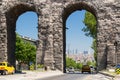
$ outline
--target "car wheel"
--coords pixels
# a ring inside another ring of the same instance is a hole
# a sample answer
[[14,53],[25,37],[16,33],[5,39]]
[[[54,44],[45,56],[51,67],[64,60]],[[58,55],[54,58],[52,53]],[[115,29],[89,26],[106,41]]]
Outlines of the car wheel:
[[8,73],[8,71],[6,69],[4,72],[4,75],[7,75]]
[[2,75],[5,73],[1,72],[1,76]]
[[16,72],[14,71],[11,73],[14,74]]
[[91,74],[91,71],[88,72]]

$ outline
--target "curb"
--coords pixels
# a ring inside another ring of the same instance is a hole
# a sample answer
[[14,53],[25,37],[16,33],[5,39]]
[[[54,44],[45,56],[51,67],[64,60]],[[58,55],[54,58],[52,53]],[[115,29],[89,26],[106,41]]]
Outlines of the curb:
[[107,73],[101,72],[99,72],[99,73],[112,78],[112,80],[120,80],[120,74],[119,76],[117,75],[112,75]]
[[98,72],[101,74],[114,78],[116,76],[108,74],[103,72]]

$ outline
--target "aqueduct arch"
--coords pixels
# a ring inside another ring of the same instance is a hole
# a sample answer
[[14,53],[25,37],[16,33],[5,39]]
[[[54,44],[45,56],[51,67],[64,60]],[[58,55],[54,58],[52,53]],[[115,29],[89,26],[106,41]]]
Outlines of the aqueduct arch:
[[38,39],[37,54],[37,63],[43,63],[47,66],[50,66],[50,69],[54,67],[61,70],[62,71],[64,71],[65,67],[65,41],[65,22],[70,13],[74,11],[74,10],[85,9],[93,13],[96,17],[98,23],[97,28],[97,41],[98,61],[98,70],[101,70],[107,67],[113,66],[118,63],[120,63],[120,49],[119,51],[120,45],[120,19],[120,15],[119,17],[120,11],[120,1],[118,0],[68,0],[16,0],[1,0],[0,3],[0,61],[8,61],[13,64],[15,64],[14,51],[15,47],[15,26],[16,20],[18,16],[26,11],[35,11],[38,15],[38,35],[39,41]]
[[[64,44],[63,48],[64,46],[63,50],[64,54],[63,53],[64,57],[63,55],[64,59],[63,61],[67,60],[66,59],[66,53],[65,55],[66,51],[65,53],[66,49],[66,21],[69,15],[75,11],[80,10],[86,10],[90,12],[97,18],[96,15],[97,17],[97,12],[96,14],[97,10],[95,10],[95,8],[91,5],[84,2],[75,2],[77,3],[67,4],[63,12],[63,17],[62,15],[63,21],[63,34],[64,36],[63,37],[64,41],[63,46]],[[66,65],[65,61],[64,64]],[[79,15],[79,17],[80,17],[80,16]],[[96,18],[96,20],[97,20],[97,19]],[[96,25],[96,27],[97,27],[97,26]],[[64,66],[64,68],[65,68],[65,67]]]
[[6,17],[7,32],[7,54],[8,56],[7,61],[13,65],[15,65],[16,60],[15,57],[15,47],[16,35],[16,31],[15,33],[16,29],[16,22],[19,16],[27,11],[35,11],[35,7],[33,6],[28,5],[24,4],[16,4],[16,5],[12,7],[5,13]]

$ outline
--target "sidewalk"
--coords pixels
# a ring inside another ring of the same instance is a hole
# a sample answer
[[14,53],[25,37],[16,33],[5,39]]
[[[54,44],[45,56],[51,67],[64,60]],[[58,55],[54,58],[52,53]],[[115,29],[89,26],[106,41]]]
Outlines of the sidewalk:
[[113,78],[112,80],[120,80],[120,74],[117,74],[112,72],[104,71],[102,71],[98,72],[102,74]]
[[61,72],[62,71],[56,70],[54,71],[45,71],[41,72],[37,71],[26,71],[22,72],[25,74],[20,74],[8,75],[0,76],[0,80],[33,80],[40,79],[48,77],[56,76],[65,74]]

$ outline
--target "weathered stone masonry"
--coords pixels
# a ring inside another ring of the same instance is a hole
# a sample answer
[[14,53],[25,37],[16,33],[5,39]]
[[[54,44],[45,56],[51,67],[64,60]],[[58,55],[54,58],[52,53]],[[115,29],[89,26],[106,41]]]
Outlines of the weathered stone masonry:
[[7,61],[14,65],[15,65],[15,55],[14,57],[15,49],[15,39],[16,21],[19,16],[23,13],[27,11],[33,11],[37,13],[38,15],[38,36],[39,38],[37,48],[37,64],[42,63],[46,65],[46,66],[50,66],[50,68],[54,68],[54,67],[63,71],[64,71],[65,67],[65,53],[66,39],[65,41],[66,35],[65,37],[66,29],[66,20],[71,13],[77,10],[81,10],[84,9],[89,11],[95,15],[97,22],[97,49],[98,53],[97,58],[98,66],[98,70],[101,70],[107,67],[109,67],[113,66],[118,63],[120,63],[120,13],[120,0],[0,0],[0,61]]

